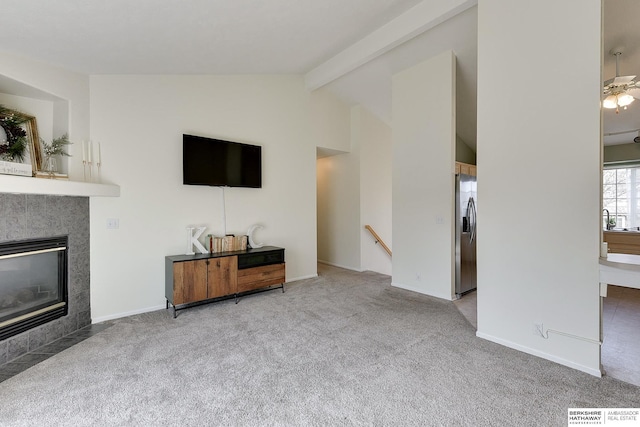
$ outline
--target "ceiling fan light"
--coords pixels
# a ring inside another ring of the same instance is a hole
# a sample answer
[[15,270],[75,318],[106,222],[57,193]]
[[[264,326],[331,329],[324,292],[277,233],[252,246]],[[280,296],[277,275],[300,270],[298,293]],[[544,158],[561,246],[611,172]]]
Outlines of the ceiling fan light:
[[610,109],[617,108],[617,97],[614,95],[609,95],[604,99],[603,103],[603,107],[606,108]]
[[623,107],[628,105],[631,104],[634,100],[634,99],[631,95],[624,93],[626,94],[619,95],[618,98],[618,105]]

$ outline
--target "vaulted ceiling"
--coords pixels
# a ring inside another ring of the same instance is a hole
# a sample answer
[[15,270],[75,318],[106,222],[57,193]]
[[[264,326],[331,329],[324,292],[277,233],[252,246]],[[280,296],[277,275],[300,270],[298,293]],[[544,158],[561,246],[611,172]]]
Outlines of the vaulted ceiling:
[[[391,74],[447,49],[453,49],[458,57],[458,114],[459,132],[470,146],[475,146],[476,21],[475,0],[271,0],[265,2],[251,2],[232,0],[138,0],[134,1],[116,0],[103,1],[69,0],[60,3],[47,0],[12,0],[10,7],[4,7],[0,16],[0,49],[86,74],[249,74],[280,73],[305,75],[310,90],[324,86],[350,104],[360,103],[387,122],[391,121]],[[340,63],[332,67],[332,61],[341,56],[354,56],[350,64]],[[456,16],[461,10],[465,18]]]
[[[460,137],[475,150],[476,143],[477,0],[270,0],[264,3],[232,0],[166,0],[106,1],[68,0],[61,2],[46,0],[11,0],[0,13],[0,50],[24,56],[86,74],[304,74],[310,90],[324,86],[350,104],[362,104],[382,119],[391,124],[391,75],[449,48],[457,55],[457,130]],[[640,27],[635,23],[640,7],[638,0],[604,0],[604,34],[603,81],[615,75],[615,63],[608,51],[622,47],[621,74],[640,74]],[[605,144],[630,142],[637,133],[625,131],[640,129],[640,100],[619,113],[609,110],[603,111]],[[356,52],[351,62],[337,61]],[[570,108],[570,96],[562,106]]]
[[94,74],[263,74],[275,73],[303,74],[417,4],[422,0],[280,0],[258,1],[234,0],[118,0],[98,1],[76,0],[55,1],[47,0],[10,0],[4,3],[0,15],[0,49],[20,54],[83,73]]

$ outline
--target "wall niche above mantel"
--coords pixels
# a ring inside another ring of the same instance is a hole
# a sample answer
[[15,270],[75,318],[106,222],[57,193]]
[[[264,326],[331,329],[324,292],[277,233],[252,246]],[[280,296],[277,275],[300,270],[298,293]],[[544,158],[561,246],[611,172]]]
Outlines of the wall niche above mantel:
[[90,135],[89,120],[89,76],[71,73],[75,78],[69,79],[69,73],[60,73],[55,69],[47,70],[25,61],[17,67],[0,68],[0,103],[9,108],[29,114],[36,118],[40,137],[48,142],[67,133],[71,143],[66,150],[72,157],[58,156],[58,172],[68,175],[70,180],[38,178],[8,175],[0,175],[0,193],[53,195],[89,197],[119,197],[121,188],[117,185],[86,182],[80,154],[82,151],[80,141],[88,139]]
[[[53,139],[69,133],[69,101],[65,99],[6,76],[0,75],[0,104],[7,108],[35,117],[35,121],[38,131],[41,140],[50,143]],[[58,172],[68,174],[68,157],[58,158]]]

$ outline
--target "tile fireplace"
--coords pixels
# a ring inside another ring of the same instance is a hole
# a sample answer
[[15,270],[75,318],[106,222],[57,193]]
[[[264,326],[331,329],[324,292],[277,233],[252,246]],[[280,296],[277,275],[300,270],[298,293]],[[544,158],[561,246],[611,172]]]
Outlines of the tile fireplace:
[[[89,243],[89,197],[0,193],[0,246],[6,254],[16,249],[5,249],[19,243],[26,245],[27,252],[47,251],[41,253],[0,259],[0,287],[11,288],[3,295],[0,290],[0,332],[0,356],[1,365],[91,324],[90,300]],[[30,324],[18,331],[8,331],[15,326],[15,322],[6,323],[13,314]],[[33,262],[40,263],[39,267],[29,268],[29,273],[18,280],[18,267]],[[36,320],[24,310],[38,311],[45,317]],[[17,300],[24,305],[20,309]]]

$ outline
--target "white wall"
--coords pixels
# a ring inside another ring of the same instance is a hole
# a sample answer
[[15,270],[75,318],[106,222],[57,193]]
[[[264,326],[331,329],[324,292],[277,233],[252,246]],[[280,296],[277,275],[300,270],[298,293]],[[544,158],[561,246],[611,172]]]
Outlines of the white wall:
[[[513,2],[509,0],[479,0],[478,83],[478,336],[594,374],[599,375],[599,345],[552,333],[546,340],[532,333],[534,322],[544,323],[544,327],[597,341],[599,336],[598,258],[600,219],[600,182],[601,8],[601,0],[580,0],[529,2]],[[553,93],[559,82],[571,82],[571,97],[560,103],[552,103]],[[569,227],[555,227],[557,218],[568,219]]]
[[[185,226],[195,224],[207,225],[207,233],[222,234],[221,188],[182,186],[182,133],[189,133],[263,145],[263,189],[226,188],[227,232],[244,233],[251,224],[260,223],[265,227],[257,233],[256,239],[266,244],[286,247],[287,281],[316,275],[316,145],[345,150],[349,149],[349,108],[322,91],[307,93],[301,76],[91,76],[91,137],[102,144],[103,180],[121,185],[121,198],[92,200],[92,308],[94,321],[164,306],[164,256],[185,253]],[[120,229],[106,230],[106,221],[110,218],[119,218]]]
[[456,134],[456,146],[455,157],[456,161],[464,163],[472,164],[476,164],[476,153]]
[[392,135],[391,128],[362,106],[352,108],[352,137],[361,141],[357,144],[360,148],[360,235],[361,247],[361,269],[375,271],[390,276],[392,272],[392,263],[391,258],[380,245],[376,244],[370,233],[364,229],[365,224],[371,225],[383,241],[393,250],[392,221]]
[[453,249],[455,125],[455,57],[451,51],[447,51],[393,76],[393,242],[393,285],[449,300],[453,299],[454,257]]

